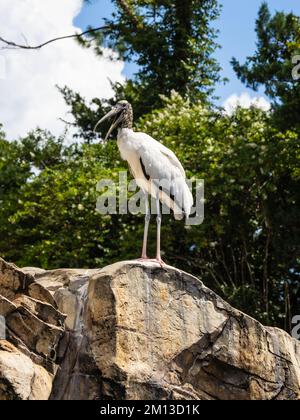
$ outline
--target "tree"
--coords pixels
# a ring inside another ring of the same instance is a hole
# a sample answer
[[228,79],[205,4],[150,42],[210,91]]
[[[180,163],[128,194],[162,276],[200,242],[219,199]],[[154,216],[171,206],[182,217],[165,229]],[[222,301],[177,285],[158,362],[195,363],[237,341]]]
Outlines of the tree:
[[270,98],[272,102],[274,113],[274,119],[277,125],[283,129],[288,129],[293,127],[300,128],[300,80],[293,80],[293,69],[295,62],[293,64],[293,58],[300,54],[300,18],[292,13],[286,14],[282,12],[278,12],[271,16],[267,3],[263,3],[259,11],[258,18],[256,22],[257,44],[257,50],[253,55],[248,57],[245,63],[241,64],[234,58],[232,62],[233,67],[239,79],[249,87],[256,90],[263,85],[266,95]]
[[124,85],[118,84],[114,85],[116,99],[127,99],[134,105],[136,117],[138,117],[162,105],[160,94],[169,95],[172,89],[176,89],[183,97],[188,97],[192,100],[207,100],[214,90],[215,83],[220,81],[220,67],[214,57],[214,52],[218,46],[216,42],[217,33],[212,24],[219,17],[220,9],[218,0],[113,0],[117,9],[111,19],[106,19],[105,25],[97,28],[89,28],[82,33],[59,36],[45,41],[38,45],[25,45],[0,37],[0,43],[6,48],[16,49],[20,48],[30,50],[43,48],[52,43],[68,38],[75,38],[81,45],[94,48],[99,55],[103,53],[103,45],[111,47],[126,61],[134,61],[138,67],[137,73],[132,80],[127,81]]
[[[183,97],[188,97],[192,100],[203,99],[212,93],[214,84],[220,80],[219,72],[220,68],[213,56],[216,47],[216,32],[212,24],[219,15],[220,8],[217,0],[114,0],[117,11],[113,15],[113,19],[106,19],[106,29],[103,34],[107,45],[118,51],[125,60],[137,62],[138,71],[133,80],[129,81],[125,86],[116,86],[117,97],[125,97],[134,104],[137,117],[162,105],[160,94],[169,95],[172,89],[176,89]],[[103,41],[102,32],[99,39]]]
[[14,262],[21,266],[35,265],[46,268],[103,266],[119,259],[120,251],[132,258],[137,251],[134,235],[136,218],[123,216],[115,214],[103,216],[96,211],[97,192],[96,187],[98,180],[106,179],[118,180],[118,171],[126,168],[119,155],[115,142],[93,145],[85,144],[66,146],[62,144],[62,139],[57,139],[55,143],[52,136],[37,129],[19,142],[8,142],[4,139],[0,141],[0,247],[1,257]]

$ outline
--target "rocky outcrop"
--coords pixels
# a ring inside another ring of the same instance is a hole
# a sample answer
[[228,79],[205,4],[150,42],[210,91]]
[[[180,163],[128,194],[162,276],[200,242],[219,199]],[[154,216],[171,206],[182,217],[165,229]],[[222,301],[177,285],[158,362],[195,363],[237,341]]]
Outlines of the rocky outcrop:
[[[7,341],[0,341],[0,398],[46,399],[52,384],[51,399],[218,399],[224,400],[300,399],[300,343],[279,329],[263,327],[260,323],[233,308],[201,283],[197,278],[171,267],[161,267],[151,262],[143,264],[136,260],[114,264],[101,270],[57,270],[50,272],[34,269],[19,270],[2,262],[0,273],[0,309],[7,318],[8,332]],[[35,322],[34,326],[35,336],[27,337],[22,330],[33,318]],[[34,385],[35,381],[43,384],[43,394],[36,394],[38,387]],[[19,365],[26,366],[26,373],[20,374]],[[55,353],[46,355],[47,350],[55,348]],[[47,364],[52,356],[51,370]],[[64,317],[62,313],[66,314],[63,328],[61,324]],[[6,275],[9,270],[14,274]],[[27,378],[36,378],[28,382]]]
[[52,383],[58,367],[55,362],[57,346],[64,334],[64,315],[58,311],[57,306],[49,291],[36,282],[32,276],[7,263],[0,259],[0,310],[1,322],[0,353],[0,400],[44,400],[49,398],[52,388]]
[[61,312],[65,314],[65,331],[57,350],[56,361],[60,366],[53,383],[51,394],[49,398],[53,400],[91,400],[103,398],[101,373],[96,364],[91,353],[89,343],[89,330],[86,310],[87,306],[88,287],[90,280],[102,271],[99,270],[62,269],[49,271],[33,268],[25,268],[24,271],[33,275],[37,283],[42,287],[47,289],[51,294]]
[[161,269],[155,265],[143,265],[129,262],[117,264],[104,269],[90,280],[88,302],[88,317],[91,352],[102,375],[106,394],[114,398],[227,399],[300,399],[300,345],[284,332],[277,329],[265,328],[258,322],[233,308],[206,287],[196,278],[172,268]]

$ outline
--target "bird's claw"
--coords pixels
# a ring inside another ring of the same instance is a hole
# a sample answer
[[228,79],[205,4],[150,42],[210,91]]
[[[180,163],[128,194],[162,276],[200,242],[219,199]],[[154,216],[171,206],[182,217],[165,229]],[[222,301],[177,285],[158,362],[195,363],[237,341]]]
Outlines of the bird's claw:
[[155,262],[156,261],[159,265],[160,263],[161,268],[162,268],[167,265],[166,264],[161,258],[156,258]]
[[166,266],[167,264],[160,258],[153,259],[146,256],[147,257],[143,257],[142,255],[142,257],[137,259],[137,261],[144,262],[153,262],[157,263],[162,267]]
[[138,257],[137,261],[142,261],[140,262],[147,261],[149,262],[150,260],[150,258],[146,256],[143,256],[139,258]]

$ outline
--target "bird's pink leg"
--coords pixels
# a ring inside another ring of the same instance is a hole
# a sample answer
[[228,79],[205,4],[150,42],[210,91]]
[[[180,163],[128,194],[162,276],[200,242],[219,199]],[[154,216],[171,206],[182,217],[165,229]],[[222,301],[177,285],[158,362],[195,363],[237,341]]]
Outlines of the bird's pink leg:
[[149,226],[151,215],[149,206],[149,202],[148,193],[145,193],[145,200],[146,210],[145,219],[144,234],[142,251],[142,255],[140,259],[141,260],[147,260],[149,259],[147,255],[147,246],[148,234]]
[[157,217],[157,246],[156,261],[162,266],[166,265],[165,264],[163,260],[161,258],[161,220],[162,220],[160,208],[160,201],[158,197],[156,199]]

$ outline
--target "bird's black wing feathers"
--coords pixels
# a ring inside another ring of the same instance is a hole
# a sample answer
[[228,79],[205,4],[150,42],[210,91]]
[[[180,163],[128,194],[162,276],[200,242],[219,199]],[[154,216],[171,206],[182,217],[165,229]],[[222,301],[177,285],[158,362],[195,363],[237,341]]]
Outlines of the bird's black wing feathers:
[[147,174],[145,166],[142,160],[142,158],[140,158],[140,161],[143,173],[145,177],[149,182],[150,179],[150,175]]
[[[181,208],[183,207],[179,205],[176,200],[175,196],[169,191],[165,191],[161,185],[158,186],[158,187],[160,191],[162,191],[166,193],[174,203],[176,203],[178,207],[180,207],[182,210],[183,214],[185,214],[184,209]],[[147,174],[145,166],[142,160],[142,158],[140,158],[140,161],[143,173],[146,179],[149,181],[151,177]],[[154,183],[156,184],[155,180]]]

